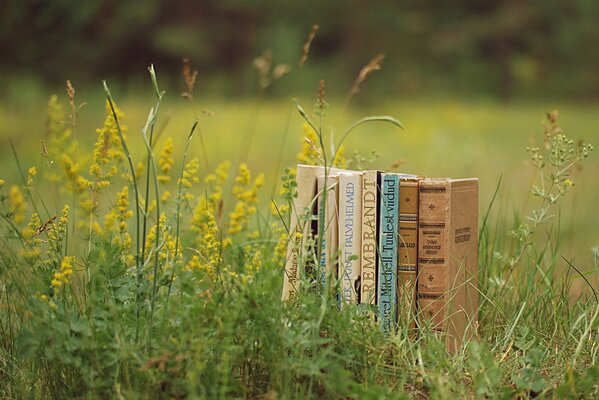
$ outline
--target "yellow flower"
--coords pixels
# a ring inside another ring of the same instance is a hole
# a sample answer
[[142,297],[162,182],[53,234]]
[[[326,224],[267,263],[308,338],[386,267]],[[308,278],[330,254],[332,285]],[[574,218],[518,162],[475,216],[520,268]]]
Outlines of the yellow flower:
[[54,287],[55,294],[59,289],[60,287],[69,283],[73,273],[74,257],[72,256],[66,256],[62,259],[59,270],[55,272],[51,281],[51,285]]
[[180,182],[184,188],[188,189],[192,187],[194,183],[199,183],[199,178],[198,174],[199,170],[199,161],[196,157],[186,163],[185,167],[184,167],[182,179],[180,179]]
[[5,183],[6,182],[2,179],[0,179],[0,189]]
[[249,222],[249,217],[257,212],[256,206],[258,190],[264,185],[265,179],[263,174],[259,175],[252,184],[251,179],[251,174],[247,165],[244,163],[240,165],[237,177],[235,178],[236,184],[233,188],[232,191],[237,201],[234,210],[229,216],[229,228],[228,233],[232,235],[239,233],[246,229]]
[[[89,173],[93,176],[96,183],[100,183],[101,187],[94,187],[98,190],[102,189],[110,185],[110,180],[118,171],[117,165],[125,159],[125,155],[122,149],[122,145],[118,129],[109,103],[107,100],[105,104],[106,116],[102,128],[96,129],[96,133],[97,137],[92,154],[92,163],[89,169]],[[120,109],[115,104],[115,111],[119,120],[123,136],[127,130],[126,125],[122,124],[122,119],[124,115]]]
[[171,178],[168,174],[171,170],[174,164],[173,151],[173,140],[171,136],[165,140],[164,146],[161,152],[159,160],[159,164],[162,175],[158,175],[158,181],[162,183],[166,183],[170,182]]
[[9,199],[10,209],[14,222],[18,224],[19,223],[23,222],[27,208],[24,196],[20,188],[16,185],[12,185],[9,192]]
[[115,203],[109,212],[105,215],[104,226],[106,232],[113,232],[117,231],[120,235],[127,231],[127,220],[133,216],[133,212],[130,208],[129,195],[129,191],[128,186],[124,186],[122,190],[116,194]]
[[304,133],[304,139],[302,144],[302,148],[300,152],[297,156],[299,162],[303,164],[312,165],[319,165],[322,158],[319,139],[317,134],[311,126],[306,123],[302,125]]
[[48,230],[48,242],[52,250],[57,254],[61,253],[62,247],[62,243],[66,235],[70,209],[69,205],[64,205],[62,212],[61,218],[55,223],[51,224]]
[[33,166],[28,169],[28,173],[26,186],[28,190],[32,190],[33,188],[33,179],[37,173],[36,167],[34,166]]

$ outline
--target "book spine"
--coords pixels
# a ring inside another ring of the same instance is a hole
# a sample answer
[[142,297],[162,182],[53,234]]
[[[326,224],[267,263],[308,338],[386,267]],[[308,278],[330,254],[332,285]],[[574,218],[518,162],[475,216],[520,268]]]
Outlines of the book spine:
[[324,170],[320,167],[298,165],[296,174],[297,192],[297,196],[294,200],[292,206],[290,224],[290,237],[287,248],[282,295],[282,300],[291,300],[298,293],[301,276],[301,266],[304,264],[300,258],[307,253],[306,249],[308,238],[312,236],[313,232],[314,209],[316,190],[316,175]]
[[379,198],[378,193],[380,173],[376,171],[365,171],[363,176],[362,187],[362,221],[361,244],[361,271],[360,294],[360,303],[373,305],[376,304],[376,284],[378,257],[377,247],[378,205]]
[[398,262],[398,303],[402,305],[400,312],[402,317],[413,329],[415,326],[416,294],[417,260],[418,248],[418,191],[419,183],[418,179],[400,177],[399,225]]
[[338,179],[336,174],[332,174],[327,176],[319,176],[317,180],[318,200],[318,209],[320,213],[325,213],[321,216],[319,213],[319,220],[318,231],[322,239],[319,261],[319,280],[323,288],[331,282],[333,277],[337,270],[336,266],[337,262],[338,232]]
[[428,322],[434,330],[446,331],[446,305],[448,294],[448,231],[450,220],[450,180],[432,180],[426,179],[420,182],[419,193],[419,226],[418,249],[418,281],[417,285],[420,322],[424,323]]
[[340,306],[358,303],[359,296],[360,262],[361,229],[362,193],[362,175],[359,171],[350,173],[339,174],[339,229],[338,233],[339,241],[340,258],[338,266],[338,276],[341,281],[340,288]]
[[386,173],[381,175],[381,185],[379,217],[379,242],[380,262],[378,278],[378,316],[382,331],[387,334],[391,333],[395,328],[397,312],[397,301],[396,297],[397,277],[397,267],[399,219],[398,213],[399,203],[399,178],[397,174],[388,174]]

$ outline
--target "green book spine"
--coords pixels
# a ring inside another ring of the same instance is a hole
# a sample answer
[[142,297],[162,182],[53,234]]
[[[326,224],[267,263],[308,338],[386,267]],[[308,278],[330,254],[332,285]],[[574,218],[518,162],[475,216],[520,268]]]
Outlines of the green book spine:
[[378,316],[382,331],[388,334],[393,331],[396,323],[397,311],[397,279],[398,257],[399,210],[399,178],[397,174],[390,174],[384,173],[381,178],[381,185],[379,217],[379,241],[378,245],[380,254],[379,275],[377,292],[378,296]]

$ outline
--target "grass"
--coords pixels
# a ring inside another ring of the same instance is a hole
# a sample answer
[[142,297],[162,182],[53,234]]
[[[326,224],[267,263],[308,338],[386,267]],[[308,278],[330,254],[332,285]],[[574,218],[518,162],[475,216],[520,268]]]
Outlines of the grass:
[[[147,114],[154,100],[117,97],[106,109],[94,95],[75,119],[54,103],[50,118],[43,117],[44,104],[30,104],[30,110],[7,104],[0,107],[0,137],[14,141],[18,163],[8,150],[2,150],[0,272],[0,396],[7,398],[409,398],[596,397],[599,393],[597,359],[599,355],[599,304],[596,295],[599,256],[590,249],[597,245],[594,173],[598,166],[595,156],[558,165],[551,171],[566,171],[539,196],[530,196],[530,187],[543,185],[538,173],[549,170],[524,150],[537,143],[547,158],[540,121],[549,105],[443,101],[387,102],[343,112],[331,107],[325,120],[325,136],[336,126],[338,141],[350,122],[369,114],[398,116],[406,127],[404,132],[382,124],[369,124],[356,129],[345,143],[345,157],[379,151],[371,166],[383,169],[402,159],[401,170],[435,176],[477,176],[481,177],[479,273],[481,296],[479,339],[448,355],[441,339],[424,327],[416,338],[405,325],[394,335],[385,338],[363,307],[347,307],[340,312],[333,301],[308,288],[291,304],[280,303],[285,225],[269,208],[273,200],[284,219],[291,186],[280,188],[284,167],[292,166],[301,147],[302,121],[291,101],[240,102],[206,101],[214,116],[196,112],[204,106],[162,95],[154,81],[159,103]],[[560,125],[569,136],[591,141],[598,122],[593,105],[560,105]],[[165,137],[173,136],[175,155],[164,150]],[[76,150],[72,145],[74,130],[80,143]],[[231,159],[232,169],[220,163]],[[249,172],[264,171],[264,178]]]

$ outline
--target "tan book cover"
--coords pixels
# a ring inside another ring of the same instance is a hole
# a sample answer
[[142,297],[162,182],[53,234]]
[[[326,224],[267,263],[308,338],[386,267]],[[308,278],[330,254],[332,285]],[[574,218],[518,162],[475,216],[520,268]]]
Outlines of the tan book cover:
[[448,349],[454,353],[466,341],[476,335],[478,304],[477,273],[478,250],[478,179],[423,179],[419,184],[418,289],[419,316],[422,322],[428,320],[434,329],[444,332]]
[[398,297],[399,301],[398,310],[400,316],[399,320],[410,324],[412,328],[415,327],[416,295],[416,289],[418,242],[418,209],[419,195],[418,191],[419,183],[419,178],[400,176],[399,205],[398,278]]
[[362,173],[358,171],[341,172],[338,177],[339,183],[338,195],[339,197],[339,253],[340,257],[338,267],[338,275],[340,282],[340,306],[357,303],[359,298],[360,262],[361,231],[362,227],[361,223],[362,203]]
[[378,254],[377,247],[378,213],[380,178],[380,172],[372,170],[363,172],[362,189],[362,205],[361,260],[360,302],[363,304],[376,304],[376,298]]
[[[319,278],[322,285],[331,285],[337,274],[338,246],[338,172],[330,172],[328,176],[320,175],[317,177],[318,207],[319,212],[324,210],[324,218],[319,218],[318,232],[323,231],[322,243],[319,260]],[[322,208],[322,201],[326,198],[326,202]],[[324,196],[325,190],[325,178],[326,180],[326,196]],[[320,225],[324,222],[324,226]]]
[[[292,206],[289,232],[290,238],[287,249],[286,261],[282,294],[282,300],[290,300],[298,293],[300,278],[303,275],[301,269],[306,262],[300,258],[305,257],[308,238],[312,233],[311,223],[315,204],[317,175],[324,174],[324,167],[320,166],[300,165],[297,166],[296,180],[297,184],[297,196],[294,200]],[[340,170],[331,168],[331,172]]]

